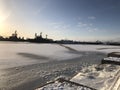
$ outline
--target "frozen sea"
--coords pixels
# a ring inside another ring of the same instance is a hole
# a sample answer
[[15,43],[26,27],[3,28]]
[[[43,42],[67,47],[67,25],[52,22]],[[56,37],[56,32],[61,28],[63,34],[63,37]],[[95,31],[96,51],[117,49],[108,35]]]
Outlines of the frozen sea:
[[48,44],[39,44],[27,43],[23,43],[17,42],[19,43],[13,42],[0,42],[0,90],[33,90],[39,87],[49,81],[53,80],[58,77],[61,76],[65,76],[69,78],[70,78],[77,74],[81,69],[81,68],[94,64],[100,64],[102,59],[105,57],[106,57],[107,53],[108,53],[112,51],[120,50],[119,47],[115,46],[87,45],[68,45]]

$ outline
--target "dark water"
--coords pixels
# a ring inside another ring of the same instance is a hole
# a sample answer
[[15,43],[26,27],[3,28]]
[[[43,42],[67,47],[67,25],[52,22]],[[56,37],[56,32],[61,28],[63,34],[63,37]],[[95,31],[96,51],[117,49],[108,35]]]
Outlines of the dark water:
[[[1,74],[0,85],[0,90],[33,90],[41,86],[47,82],[48,81],[54,80],[57,77],[62,75],[63,76],[68,76],[66,77],[70,78],[76,74],[81,70],[81,68],[94,64],[100,64],[102,57],[103,59],[106,55],[102,53],[94,52],[78,52],[75,54],[79,54],[83,56],[67,60],[57,61],[51,61],[43,63],[39,63],[39,61],[38,61],[34,64],[27,65],[14,67],[10,68],[1,69],[2,75]],[[20,53],[19,54],[25,55],[29,55],[29,52],[28,54]],[[67,53],[76,53],[74,52],[70,52],[70,51]],[[45,59],[48,57],[41,57]],[[40,57],[37,58],[40,59]]]

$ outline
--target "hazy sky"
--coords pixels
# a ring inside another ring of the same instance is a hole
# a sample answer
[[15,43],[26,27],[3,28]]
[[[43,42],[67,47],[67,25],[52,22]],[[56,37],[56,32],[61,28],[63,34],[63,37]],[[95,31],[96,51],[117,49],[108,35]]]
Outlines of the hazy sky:
[[120,0],[0,0],[0,35],[8,36],[9,35],[16,30],[17,30],[20,36],[30,37],[34,37],[34,33],[36,32],[38,33],[43,32],[44,37],[47,33],[49,38],[58,39],[63,39],[84,40],[108,40],[120,38]]

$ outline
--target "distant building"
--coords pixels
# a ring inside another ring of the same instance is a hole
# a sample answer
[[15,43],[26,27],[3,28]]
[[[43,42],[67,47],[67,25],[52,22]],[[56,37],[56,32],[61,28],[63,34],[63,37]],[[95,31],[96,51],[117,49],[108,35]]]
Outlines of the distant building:
[[3,36],[0,36],[0,40],[4,40]]
[[8,38],[11,40],[18,40],[17,33],[17,31],[16,31]]
[[49,35],[46,35],[46,38],[43,38],[42,35],[42,31],[39,36],[38,34],[37,36],[37,33],[35,33],[35,38],[33,39],[27,39],[27,41],[37,43],[52,43],[55,42],[51,39],[48,39],[47,36]]
[[48,36],[49,35],[46,35],[46,40]]
[[8,39],[8,41],[24,41],[24,37],[21,38],[20,36],[19,38],[16,30]]
[[60,41],[56,41],[56,43],[65,44],[73,44],[75,42],[72,40],[58,40]]
[[41,31],[40,35],[37,35],[37,33],[35,33],[35,39],[43,39],[42,36],[42,32]]

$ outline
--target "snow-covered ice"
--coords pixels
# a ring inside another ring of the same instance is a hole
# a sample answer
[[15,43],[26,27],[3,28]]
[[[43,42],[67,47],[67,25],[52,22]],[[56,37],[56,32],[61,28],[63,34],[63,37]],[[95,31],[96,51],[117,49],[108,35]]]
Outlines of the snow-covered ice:
[[[74,49],[74,50],[78,51],[77,53],[71,52],[70,51],[70,50],[57,44],[43,44],[23,43],[11,43],[13,42],[7,43],[1,43],[0,41],[0,76],[3,77],[0,82],[1,82],[0,85],[3,86],[7,87],[8,86],[14,86],[18,84],[23,84],[23,82],[28,82],[30,77],[31,79],[32,80],[38,78],[41,76],[46,77],[50,72],[50,77],[52,73],[58,72],[59,72],[59,69],[66,71],[66,69],[75,71],[77,69],[68,69],[71,64],[71,68],[73,67],[72,64],[75,61],[73,61],[69,64],[64,65],[63,66],[64,62],[60,64],[55,64],[56,66],[52,65],[50,65],[49,66],[49,62],[54,61],[74,60],[76,59],[79,61],[85,61],[84,59],[87,59],[92,61],[92,60],[93,57],[93,61],[98,60],[99,56],[102,55],[100,53],[106,53],[105,54],[113,52],[120,52],[120,48],[117,46],[97,45],[64,45],[67,46]],[[99,90],[110,90],[108,89],[118,90],[115,88],[119,87],[119,83],[120,81],[119,77],[120,75],[118,73],[120,69],[120,66],[114,65],[104,65],[100,66],[96,65],[93,65],[89,66],[88,63],[85,67],[85,64],[83,68],[81,64],[81,71],[75,76],[70,80],[74,82],[75,82],[98,89]],[[20,67],[19,68],[18,70],[17,68],[11,73],[10,71],[11,76],[4,76],[4,72],[7,75],[9,75],[5,72],[10,72],[3,70],[6,69],[13,71],[9,68],[19,67],[17,66],[25,66],[24,68]],[[48,64],[44,64],[47,66],[43,66],[45,74],[44,75],[40,72],[42,72],[41,64],[47,62]],[[113,58],[109,57],[109,59],[114,60],[120,60],[120,59],[116,58]],[[36,67],[32,64],[39,64],[37,63],[42,63]],[[77,87],[71,87],[74,89],[69,89],[72,90],[76,90],[75,88],[79,88]],[[29,76],[27,81],[26,79],[25,79],[26,75]],[[64,84],[66,89],[66,85],[70,86],[68,84]],[[99,53],[100,54],[94,54],[98,52],[101,52]],[[14,83],[14,82],[15,79],[16,84],[11,84]],[[5,85],[6,83],[7,82],[9,82],[9,84],[7,83],[8,85]],[[61,84],[57,83],[55,85],[57,84],[58,86]],[[89,53],[91,57],[89,59]],[[114,84],[114,88],[109,86],[113,86]],[[18,77],[20,78],[17,82]],[[96,56],[92,57],[93,55],[93,54]],[[19,83],[20,79],[22,81]],[[32,66],[27,66],[27,65],[31,65]],[[80,53],[78,52],[82,52],[82,54]],[[34,69],[34,73],[33,71],[32,69]],[[75,67],[77,68],[77,66],[74,66]],[[10,80],[14,81],[13,82],[12,82]],[[81,56],[84,56],[84,58],[83,57]],[[94,58],[97,58],[97,59],[95,59]],[[75,63],[73,64],[74,65],[75,65]],[[61,65],[59,66],[56,65]],[[5,81],[6,79],[6,82],[4,82]],[[115,82],[116,84],[113,83]],[[51,67],[51,71],[50,69]],[[32,75],[31,73],[32,71]]]
[[[34,63],[36,63],[38,57],[39,60],[40,58],[39,63],[42,62],[40,63],[47,62],[53,60],[68,60],[74,58],[80,57],[82,55],[78,54],[80,55],[73,53],[69,53],[69,50],[56,44],[35,44],[25,43],[21,43],[7,42],[9,43],[3,42],[5,43],[1,42],[0,43],[0,66],[1,64],[0,68],[9,67],[7,66],[12,67],[24,65],[26,65]],[[65,45],[68,46],[76,50],[81,51],[92,51],[108,53],[112,52],[116,52],[120,51],[120,48],[118,46],[114,46],[98,45]],[[47,59],[41,58],[39,57],[44,57]]]
[[79,55],[77,55],[72,53],[68,53],[68,50],[63,47],[60,46],[55,44],[37,44],[23,43],[19,43],[9,42],[11,43],[3,42],[5,43],[1,42],[0,43],[0,66],[1,64],[0,68],[10,67],[14,67],[23,65],[27,65],[32,64],[37,62],[35,61],[39,61],[39,63],[48,62],[52,60],[52,61],[55,60],[68,60],[72,58],[79,57],[81,56]]
[[[94,64],[96,65],[87,66],[82,68],[80,72],[71,79],[70,81],[78,83],[84,85],[94,88],[98,90],[118,90],[120,89],[119,85],[120,87],[120,66],[116,65],[107,64],[101,65]],[[79,52],[83,51],[88,52],[94,52],[92,51],[105,53],[107,54],[113,52],[118,52],[119,54],[120,50],[120,47],[118,46],[102,45],[64,45],[66,46],[75,49],[73,50],[77,50]],[[53,83],[55,84],[51,84],[47,86],[37,89],[38,90],[59,90],[59,85],[62,85],[59,83]],[[75,86],[70,88],[67,85],[67,89],[65,83],[62,83],[65,87],[62,88],[62,90],[77,90]],[[115,58],[111,57],[107,57],[109,58],[103,58],[107,60],[108,59],[115,61],[120,61],[120,58],[114,57]],[[81,90],[80,88],[79,90]]]
[[120,47],[119,46],[105,45],[89,45],[85,44],[81,45],[71,45],[67,44],[69,45],[65,45],[68,46],[79,51],[94,51],[106,53],[116,52],[120,52]]

